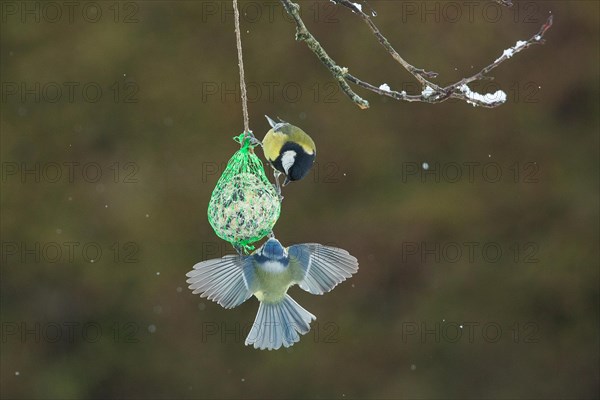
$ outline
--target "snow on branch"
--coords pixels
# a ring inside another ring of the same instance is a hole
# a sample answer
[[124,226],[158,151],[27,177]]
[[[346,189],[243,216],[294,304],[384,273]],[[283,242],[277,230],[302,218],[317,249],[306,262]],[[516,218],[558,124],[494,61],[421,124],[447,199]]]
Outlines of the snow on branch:
[[[408,94],[404,91],[399,92],[391,89],[387,84],[377,86],[364,81],[349,73],[348,68],[340,67],[326,52],[313,35],[309,32],[300,16],[299,5],[290,0],[280,0],[286,11],[294,20],[297,26],[296,40],[305,42],[310,49],[330,71],[346,95],[363,110],[369,108],[369,102],[361,97],[352,90],[350,83],[383,96],[387,96],[401,101],[434,103],[440,103],[452,98],[461,100],[473,105],[492,108],[505,104],[507,98],[506,93],[500,89],[494,93],[482,94],[472,91],[468,86],[471,82],[494,78],[486,75],[509,58],[533,45],[544,43],[544,35],[553,23],[552,15],[534,36],[527,40],[517,42],[492,63],[470,77],[464,78],[457,82],[443,87],[430,81],[439,75],[434,72],[418,68],[407,62],[394,48],[388,40],[380,31],[369,15],[363,12],[361,5],[348,0],[330,0],[349,9],[360,17],[368,26],[381,45],[385,48],[390,55],[422,85],[422,92],[418,94]],[[494,0],[505,6],[512,6],[512,0]]]
[[495,2],[499,4],[504,6],[511,7],[513,6],[512,0],[495,0]]

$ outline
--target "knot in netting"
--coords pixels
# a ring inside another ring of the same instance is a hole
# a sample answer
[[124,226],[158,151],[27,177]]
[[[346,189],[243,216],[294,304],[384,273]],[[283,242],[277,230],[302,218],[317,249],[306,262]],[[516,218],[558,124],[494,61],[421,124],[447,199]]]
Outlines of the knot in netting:
[[281,204],[278,194],[266,176],[262,162],[250,149],[256,145],[251,135],[242,134],[234,139],[242,146],[229,161],[212,194],[208,209],[208,219],[216,234],[221,238],[231,243],[234,247],[241,248],[247,251],[254,248],[250,244],[260,240],[271,232],[279,217]]

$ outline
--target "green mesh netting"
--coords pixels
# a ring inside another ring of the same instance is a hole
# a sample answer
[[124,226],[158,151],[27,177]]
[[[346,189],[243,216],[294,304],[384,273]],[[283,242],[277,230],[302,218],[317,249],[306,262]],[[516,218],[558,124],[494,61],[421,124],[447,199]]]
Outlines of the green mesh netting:
[[251,244],[261,239],[271,232],[280,215],[281,202],[273,186],[266,177],[262,162],[251,150],[250,139],[245,139],[243,134],[234,139],[243,144],[240,150],[236,152],[229,161],[212,194],[208,208],[208,219],[216,234],[221,238],[229,242],[235,247],[240,248],[247,252],[255,248]]

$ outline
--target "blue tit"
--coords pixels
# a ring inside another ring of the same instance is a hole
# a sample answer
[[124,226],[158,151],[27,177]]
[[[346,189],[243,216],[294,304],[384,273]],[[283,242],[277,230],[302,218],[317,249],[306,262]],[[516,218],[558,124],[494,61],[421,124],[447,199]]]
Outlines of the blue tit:
[[240,305],[253,295],[259,300],[260,304],[256,317],[245,343],[259,349],[277,350],[282,346],[287,348],[300,340],[300,336],[310,331],[310,322],[317,318],[301,306],[286,293],[291,286],[298,284],[300,288],[314,295],[321,295],[329,291],[358,271],[358,260],[342,249],[312,243],[293,245],[285,249],[277,239],[271,238],[250,256],[230,255],[196,264],[193,270],[187,273],[189,287],[193,292],[216,302],[225,308],[233,308]]
[[[265,157],[276,171],[282,173],[286,176],[283,186],[287,185],[291,181],[297,181],[305,177],[312,167],[316,156],[316,146],[312,138],[301,129],[284,121],[276,122],[267,116],[265,116],[272,128],[268,132],[262,142],[263,149]],[[277,180],[280,174],[276,174]]]

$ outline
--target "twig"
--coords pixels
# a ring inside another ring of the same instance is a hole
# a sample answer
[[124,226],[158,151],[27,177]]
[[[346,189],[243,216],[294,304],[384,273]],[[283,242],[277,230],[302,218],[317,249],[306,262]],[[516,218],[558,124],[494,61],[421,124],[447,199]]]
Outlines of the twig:
[[508,7],[512,7],[513,5],[512,0],[493,0],[497,3],[504,6]]
[[[505,103],[507,94],[500,90],[495,93],[483,95],[472,91],[468,86],[469,83],[480,80],[492,78],[485,75],[512,56],[535,44],[543,44],[546,31],[552,26],[553,19],[551,15],[538,33],[526,41],[518,41],[516,45],[504,51],[503,55],[474,75],[443,88],[429,80],[437,77],[437,73],[415,67],[402,58],[373,22],[367,14],[353,2],[346,0],[331,0],[334,2],[348,8],[363,19],[380,43],[395,60],[399,63],[421,83],[423,90],[420,95],[395,91],[383,86],[378,87],[362,80],[349,73],[347,68],[340,68],[334,60],[330,58],[320,44],[307,29],[299,14],[299,6],[290,0],[280,0],[288,13],[295,20],[297,27],[296,40],[305,41],[308,46],[326,66],[330,70],[344,92],[361,108],[368,108],[368,102],[352,91],[347,82],[349,82],[375,93],[403,101],[414,102],[440,103],[452,98],[459,99],[472,105],[493,108]],[[495,0],[501,4],[508,6],[512,5],[511,0]]]
[[304,41],[320,60],[330,71],[340,86],[343,92],[355,102],[360,108],[364,109],[369,108],[369,103],[354,92],[346,82],[345,77],[348,73],[347,68],[343,68],[337,65],[335,61],[329,56],[320,44],[307,29],[299,14],[299,10],[300,6],[289,0],[280,0],[289,15],[293,18],[297,26],[296,40],[300,41]]
[[553,24],[553,16],[551,15],[540,29],[537,34],[534,35],[526,41],[518,41],[516,45],[504,51],[503,55],[474,75],[461,81],[447,87],[445,90],[451,90],[471,82],[488,78],[486,75],[502,63],[516,54],[524,50],[533,45],[545,43],[544,36],[546,32],[550,29]]
[[381,33],[378,28],[367,14],[362,11],[362,8],[358,8],[356,4],[347,0],[332,0],[336,3],[344,6],[350,9],[361,17],[369,27],[378,40],[382,45],[398,63],[399,63],[423,85],[429,84],[426,78],[435,78],[439,75],[435,72],[429,72],[415,67],[403,59],[386,38]]
[[[243,59],[241,38],[240,27],[239,22],[240,18],[237,0],[233,0],[234,15],[236,39],[238,62],[240,78],[240,82],[242,106],[244,123],[244,138],[247,138],[250,133],[249,124],[248,105],[246,84],[245,80]],[[244,143],[243,139],[241,145]]]

